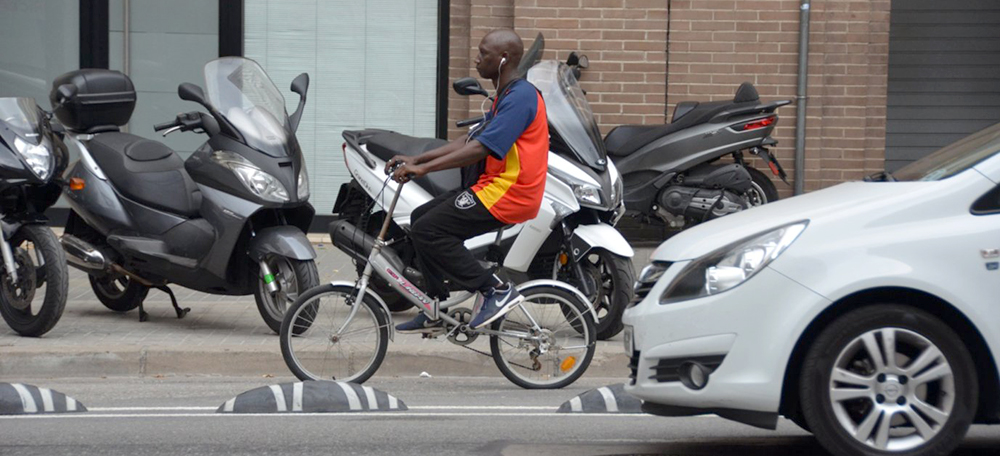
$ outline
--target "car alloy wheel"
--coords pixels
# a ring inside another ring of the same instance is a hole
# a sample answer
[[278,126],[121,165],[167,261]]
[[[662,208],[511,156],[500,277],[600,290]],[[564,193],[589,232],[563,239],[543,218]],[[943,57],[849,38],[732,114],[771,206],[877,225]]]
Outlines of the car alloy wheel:
[[829,395],[832,407],[841,426],[863,444],[882,451],[905,451],[925,444],[940,432],[952,412],[955,398],[955,381],[951,366],[938,347],[919,334],[901,328],[881,328],[864,333],[851,341],[838,355],[831,373]]

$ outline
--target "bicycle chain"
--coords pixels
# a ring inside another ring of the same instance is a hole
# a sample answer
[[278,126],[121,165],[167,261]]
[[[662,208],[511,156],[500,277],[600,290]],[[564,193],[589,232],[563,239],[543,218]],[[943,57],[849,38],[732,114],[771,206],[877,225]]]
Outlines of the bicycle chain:
[[[465,345],[461,345],[461,346],[470,350],[477,353],[487,357],[493,357],[493,355],[491,354]],[[514,366],[518,367],[532,371],[536,371],[536,369],[512,362],[507,362]]]

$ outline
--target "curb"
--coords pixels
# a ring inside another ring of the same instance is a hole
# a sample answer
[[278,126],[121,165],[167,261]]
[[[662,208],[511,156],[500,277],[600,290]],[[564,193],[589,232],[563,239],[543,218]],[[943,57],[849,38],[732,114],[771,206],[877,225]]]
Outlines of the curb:
[[[248,350],[246,346],[218,347],[192,349],[165,349],[153,347],[108,348],[102,350],[95,347],[87,351],[65,351],[33,348],[5,352],[0,359],[0,378],[98,377],[121,376],[139,377],[163,375],[279,376],[292,376],[275,344],[274,350]],[[502,377],[492,358],[466,350],[445,349],[439,345],[404,347],[398,342],[390,345],[387,356],[375,377],[418,377],[423,371],[435,376]],[[612,342],[606,351],[598,350],[585,375],[592,377],[627,377],[628,358],[617,349],[620,344]]]

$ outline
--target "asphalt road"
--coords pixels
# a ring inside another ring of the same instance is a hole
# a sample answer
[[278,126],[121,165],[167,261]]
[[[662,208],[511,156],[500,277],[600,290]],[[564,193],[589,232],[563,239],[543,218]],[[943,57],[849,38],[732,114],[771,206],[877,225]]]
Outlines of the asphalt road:
[[[713,417],[664,418],[641,415],[569,415],[552,413],[561,403],[589,389],[621,380],[586,378],[571,387],[557,391],[525,391],[499,378],[389,378],[374,380],[367,385],[393,394],[410,406],[410,411],[393,413],[228,415],[215,414],[215,408],[245,390],[294,380],[290,378],[202,377],[71,379],[21,379],[17,381],[58,390],[77,399],[92,411],[88,413],[25,417],[0,416],[0,454],[78,455],[215,454],[396,454],[609,455],[630,454],[771,456],[825,454],[813,438],[788,421],[781,421],[778,431],[764,431]],[[1000,446],[1000,427],[974,427],[958,455],[993,455]]]

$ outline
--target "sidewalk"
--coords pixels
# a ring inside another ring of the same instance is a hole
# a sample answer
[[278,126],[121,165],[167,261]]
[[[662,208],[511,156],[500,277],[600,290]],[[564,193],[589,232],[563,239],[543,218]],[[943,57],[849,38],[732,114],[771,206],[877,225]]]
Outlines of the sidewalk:
[[[166,294],[153,289],[144,303],[150,320],[139,323],[137,311],[119,314],[106,309],[92,293],[86,275],[70,267],[70,290],[66,310],[56,327],[42,338],[21,338],[4,324],[0,324],[0,379],[32,377],[83,377],[181,375],[189,374],[239,376],[290,375],[281,357],[278,337],[263,324],[252,296],[233,297],[209,295],[178,287],[174,289],[181,307],[191,307],[191,312],[183,319],[177,319]],[[417,376],[424,372],[437,376],[500,376],[492,359],[441,339],[424,340],[418,335],[397,335],[377,376]],[[627,377],[627,359],[623,353],[620,334],[612,340],[598,343],[598,349],[587,376]],[[354,279],[353,263],[320,236],[315,237],[321,281]],[[634,260],[637,273],[647,262],[652,249],[639,249]],[[488,339],[480,338],[471,347],[488,352]],[[397,322],[411,318],[415,310],[393,315]]]

